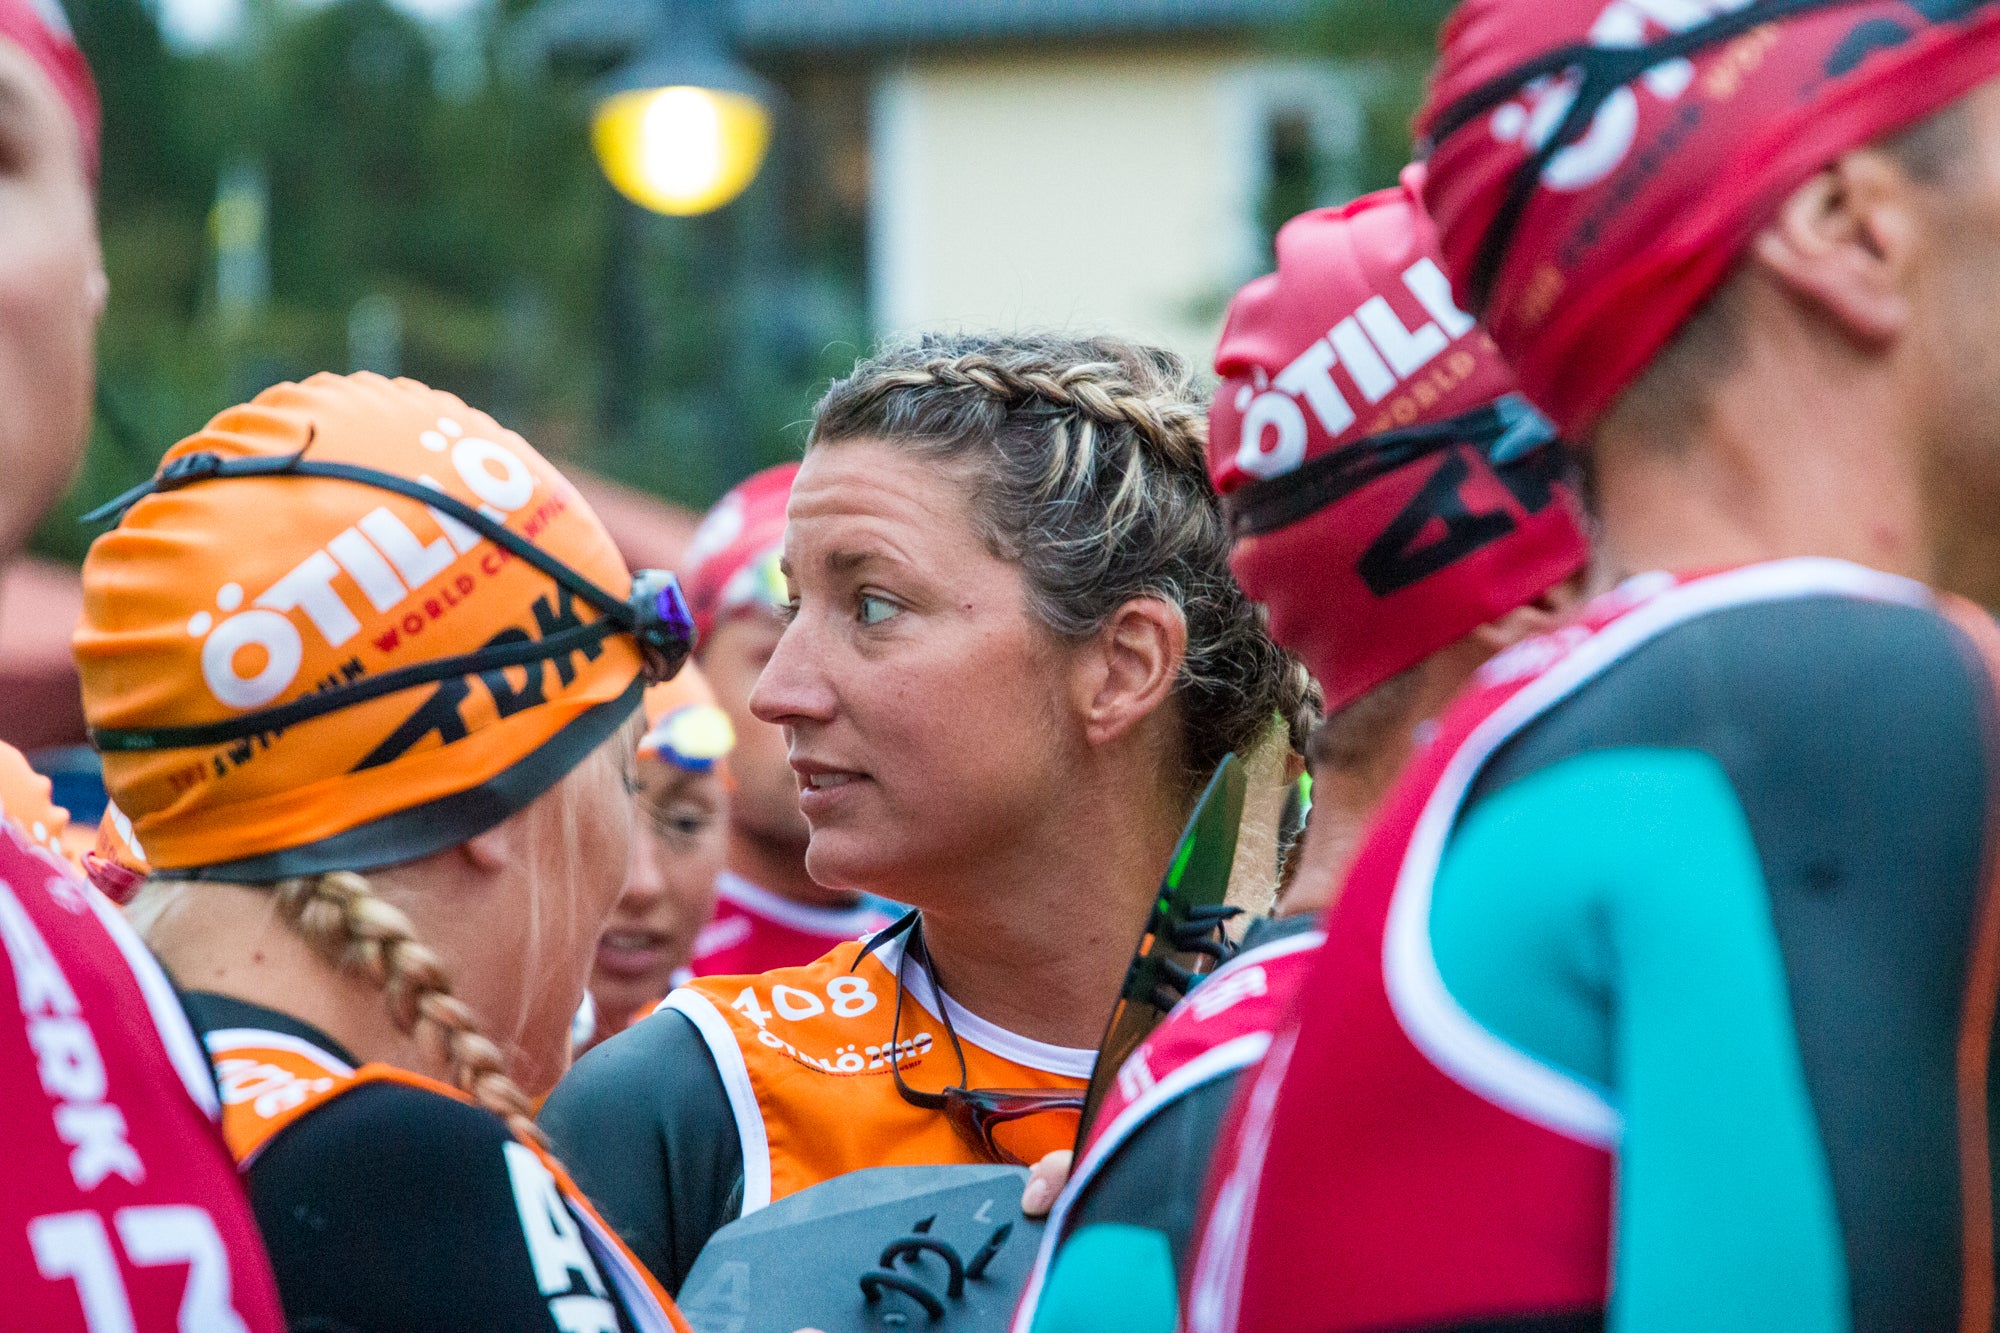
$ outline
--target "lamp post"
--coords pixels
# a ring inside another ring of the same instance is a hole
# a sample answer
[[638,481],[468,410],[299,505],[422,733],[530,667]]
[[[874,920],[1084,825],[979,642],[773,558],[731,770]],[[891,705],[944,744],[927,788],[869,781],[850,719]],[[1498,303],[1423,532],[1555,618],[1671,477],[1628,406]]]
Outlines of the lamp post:
[[[616,436],[638,428],[639,386],[645,382],[654,332],[640,293],[639,266],[646,233],[645,213],[688,217],[715,212],[738,198],[755,181],[769,149],[778,94],[734,56],[723,23],[731,7],[721,0],[545,0],[526,13],[515,30],[515,51],[534,65],[553,61],[605,72],[592,86],[591,145],[604,176],[621,197],[608,254],[612,297],[605,312],[609,375],[604,403],[605,422]],[[695,247],[706,284],[724,301],[735,280],[734,248],[712,218],[694,228],[704,243]],[[729,419],[740,418],[742,339],[748,332],[732,310],[731,354],[720,358],[713,380]],[[728,480],[736,480],[754,465],[754,452],[726,433],[712,445]]]
[[730,203],[755,179],[769,145],[775,95],[768,85],[733,56],[721,24],[729,8],[718,0],[550,0],[530,12],[519,34],[525,50],[537,58],[582,59],[610,72],[596,85],[591,139],[601,168],[620,194],[650,211],[678,216],[706,213]]
[[771,119],[765,103],[750,91],[717,86],[720,80],[688,81],[689,72],[671,59],[644,61],[616,75],[593,116],[592,143],[603,172],[620,194],[653,212],[681,216],[706,213],[732,202],[755,178],[769,146]]

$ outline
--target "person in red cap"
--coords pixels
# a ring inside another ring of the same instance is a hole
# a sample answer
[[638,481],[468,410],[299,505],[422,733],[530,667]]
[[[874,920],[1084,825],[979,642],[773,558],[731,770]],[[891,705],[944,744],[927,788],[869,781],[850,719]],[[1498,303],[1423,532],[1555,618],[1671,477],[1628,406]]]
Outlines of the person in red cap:
[[1432,146],[1425,192],[1461,308],[1479,312],[1530,394],[1585,451],[1604,562],[1623,580],[1570,626],[1491,662],[1392,795],[1355,864],[1294,1014],[1233,1112],[1185,1307],[1192,1332],[1495,1327],[1840,1331],[1994,1328],[1995,1250],[1990,1074],[2000,942],[1995,623],[1967,600],[2000,605],[2000,434],[1992,315],[2000,294],[2000,6],[1975,2],[1470,0],[1448,22],[1423,130]]
[[861,895],[823,889],[805,872],[808,832],[781,729],[756,719],[749,710],[748,699],[783,630],[781,612],[790,595],[780,565],[787,499],[799,464],[789,462],[757,473],[734,488],[705,517],[687,551],[687,594],[699,633],[697,659],[738,739],[731,756],[728,865],[716,882],[716,912],[697,937],[691,969],[695,975],[743,975],[811,962],[835,947],[890,924],[891,916]]
[[1492,340],[1452,303],[1433,229],[1417,198],[1423,172],[1412,167],[1399,187],[1293,219],[1276,237],[1277,271],[1248,284],[1233,300],[1214,364],[1223,382],[1210,410],[1209,469],[1237,536],[1231,563],[1244,589],[1268,610],[1275,639],[1302,659],[1321,684],[1329,711],[1312,739],[1313,799],[1305,849],[1275,922],[1254,926],[1241,954],[1199,987],[1128,1060],[1068,1189],[1057,1199],[1038,1264],[1013,1326],[1020,1332],[1104,1327],[1106,1299],[1127,1304],[1149,1268],[1168,1310],[1174,1274],[1183,1274],[1209,1153],[1242,1072],[1257,1063],[1323,939],[1315,911],[1333,897],[1355,839],[1410,756],[1415,731],[1438,713],[1493,653],[1553,627],[1575,606],[1590,554],[1553,428],[1522,399]]
[[[61,1333],[161,1333],[190,1328],[277,1333],[285,1321],[255,1223],[216,1123],[221,1109],[203,1053],[165,975],[108,901],[87,886],[58,854],[64,815],[16,752],[0,746],[0,987],[15,1018],[0,1024],[0,1137],[8,1148],[7,1188],[0,1196],[0,1288],[8,1297],[7,1325]],[[44,0],[0,0],[0,476],[0,564],[12,559],[72,477],[87,437],[93,384],[93,339],[108,291],[94,221],[99,106],[90,72],[59,10]]]

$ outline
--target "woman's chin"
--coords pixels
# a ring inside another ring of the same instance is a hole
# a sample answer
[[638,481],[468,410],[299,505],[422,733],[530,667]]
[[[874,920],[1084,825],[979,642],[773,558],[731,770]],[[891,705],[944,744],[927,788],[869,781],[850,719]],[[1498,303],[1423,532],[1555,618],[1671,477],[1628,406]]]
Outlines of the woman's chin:
[[880,893],[882,886],[899,877],[900,859],[884,853],[890,850],[886,839],[861,828],[841,826],[836,828],[817,827],[812,830],[805,857],[805,870],[816,884],[831,891]]

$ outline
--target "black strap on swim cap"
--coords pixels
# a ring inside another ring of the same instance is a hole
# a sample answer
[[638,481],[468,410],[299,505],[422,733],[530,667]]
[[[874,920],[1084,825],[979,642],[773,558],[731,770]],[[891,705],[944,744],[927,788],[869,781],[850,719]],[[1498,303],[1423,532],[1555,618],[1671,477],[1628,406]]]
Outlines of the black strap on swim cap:
[[[1582,138],[1608,97],[1661,64],[1687,57],[1765,25],[1820,10],[1861,3],[1866,0],[1762,0],[1643,47],[1602,47],[1582,42],[1558,48],[1489,81],[1452,103],[1435,118],[1418,155],[1428,158],[1434,147],[1478,118],[1513,99],[1538,79],[1566,74],[1578,81],[1574,100],[1547,141],[1516,168],[1501,206],[1482,238],[1467,280],[1472,314],[1485,314],[1499,271],[1545,169],[1556,156]],[[1934,22],[1957,20],[1997,0],[1907,0],[1919,17]]]
[[248,477],[295,476],[343,480],[406,496],[450,517],[528,563],[601,613],[597,621],[553,632],[540,640],[496,644],[472,652],[412,665],[317,692],[286,703],[215,723],[178,727],[90,730],[90,740],[103,753],[209,746],[272,732],[421,685],[478,673],[560,659],[621,633],[632,635],[641,651],[647,679],[653,684],[676,676],[692,651],[696,631],[676,577],[664,571],[636,572],[630,596],[621,598],[473,506],[427,484],[370,467],[305,459],[311,435],[297,454],[226,459],[205,451],[179,456],[153,478],[81,517],[85,523],[119,519],[144,497],[212,480]]
[[1427,456],[1460,445],[1470,445],[1498,470],[1559,441],[1558,431],[1524,396],[1514,392],[1482,407],[1444,420],[1382,433],[1322,455],[1285,474],[1239,487],[1223,499],[1232,540],[1267,534],[1297,522],[1358,491],[1366,485]]

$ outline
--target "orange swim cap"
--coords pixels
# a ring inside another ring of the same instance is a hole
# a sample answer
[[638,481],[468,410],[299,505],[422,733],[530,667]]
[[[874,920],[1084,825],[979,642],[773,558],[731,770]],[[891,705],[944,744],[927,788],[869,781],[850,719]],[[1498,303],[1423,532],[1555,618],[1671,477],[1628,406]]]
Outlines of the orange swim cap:
[[93,740],[104,755],[106,784],[157,870],[235,882],[398,864],[459,843],[524,808],[606,739],[637,707],[646,681],[672,676],[691,647],[692,627],[670,575],[629,576],[610,539],[576,489],[516,434],[454,397],[413,382],[364,374],[277,385],[171,448],[153,482],[105,508],[123,520],[94,543],[84,566],[85,615],[73,641]]

